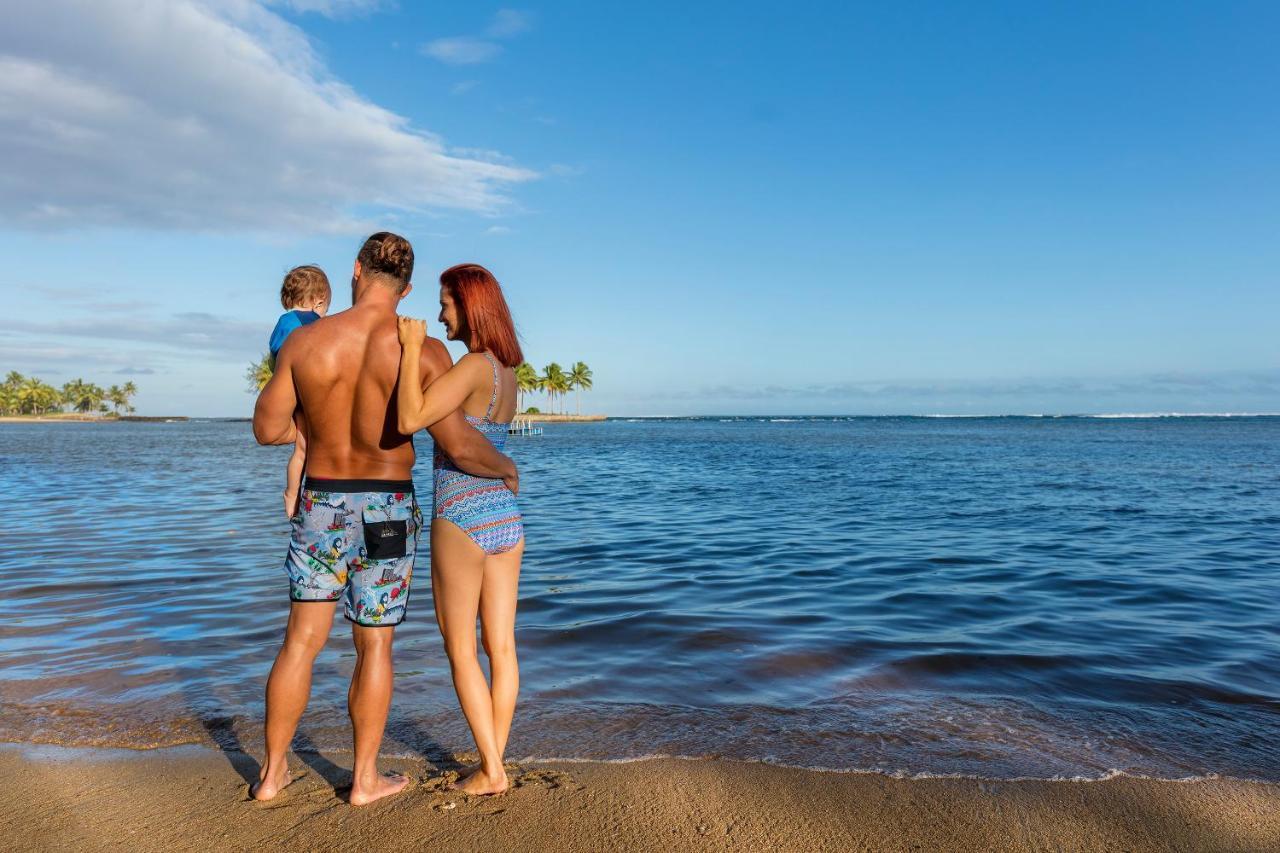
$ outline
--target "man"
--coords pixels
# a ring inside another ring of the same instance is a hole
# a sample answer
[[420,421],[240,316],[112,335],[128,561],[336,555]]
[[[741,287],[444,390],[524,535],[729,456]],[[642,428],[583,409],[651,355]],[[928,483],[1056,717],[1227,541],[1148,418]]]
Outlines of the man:
[[[308,700],[313,662],[326,641],[339,601],[352,624],[357,657],[348,699],[355,749],[351,804],[359,806],[400,791],[409,781],[401,775],[379,776],[376,762],[392,694],[392,643],[394,628],[404,617],[421,519],[410,478],[415,456],[411,438],[397,433],[396,386],[400,353],[396,320],[397,304],[411,291],[413,252],[406,239],[383,231],[366,240],[354,265],[351,308],[296,330],[280,350],[274,375],[258,399],[252,427],[259,444],[293,443],[298,427],[304,430],[308,442],[307,475],[293,529],[286,564],[290,578],[291,608],[284,642],[272,669],[266,690],[266,761],[252,793],[257,800],[269,800],[291,781],[285,755]],[[518,485],[516,468],[457,412],[429,429],[434,439],[460,467],[477,476],[504,479],[514,490]],[[438,340],[421,355],[423,388],[451,367],[451,358]]]

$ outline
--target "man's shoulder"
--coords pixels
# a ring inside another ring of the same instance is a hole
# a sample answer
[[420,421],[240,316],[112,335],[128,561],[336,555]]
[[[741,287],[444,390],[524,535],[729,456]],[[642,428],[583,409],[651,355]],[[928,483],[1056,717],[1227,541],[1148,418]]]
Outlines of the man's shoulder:
[[443,358],[448,359],[452,364],[452,358],[442,341],[436,338],[428,337],[425,341],[423,347],[423,354],[433,358]]
[[424,342],[421,353],[421,361],[424,379],[432,381],[447,372],[453,365],[452,357],[441,340],[429,337]]

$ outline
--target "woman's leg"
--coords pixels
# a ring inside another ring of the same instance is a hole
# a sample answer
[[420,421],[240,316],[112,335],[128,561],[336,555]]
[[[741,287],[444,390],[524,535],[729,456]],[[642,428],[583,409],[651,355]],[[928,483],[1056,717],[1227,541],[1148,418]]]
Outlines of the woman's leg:
[[515,708],[519,685],[519,677],[514,635],[519,575],[524,547],[523,538],[511,551],[486,557],[480,601],[480,616],[483,644],[490,663],[490,675],[495,737],[500,755],[504,754]]
[[449,659],[454,684],[462,710],[471,730],[481,757],[481,770],[468,778],[459,786],[467,793],[497,793],[506,789],[507,781],[494,731],[493,706],[488,686],[478,660],[476,642],[476,624],[485,566],[485,554],[460,528],[445,519],[433,519],[431,529],[432,587],[438,621]]

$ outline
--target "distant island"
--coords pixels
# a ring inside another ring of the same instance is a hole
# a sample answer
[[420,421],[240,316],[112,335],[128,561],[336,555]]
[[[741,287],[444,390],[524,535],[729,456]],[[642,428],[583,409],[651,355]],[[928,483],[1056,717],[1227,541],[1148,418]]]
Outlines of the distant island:
[[131,381],[105,388],[78,378],[64,383],[60,389],[36,377],[24,376],[16,371],[10,371],[0,385],[0,416],[9,419],[94,420],[118,417],[136,411],[130,402],[137,393],[137,386]]

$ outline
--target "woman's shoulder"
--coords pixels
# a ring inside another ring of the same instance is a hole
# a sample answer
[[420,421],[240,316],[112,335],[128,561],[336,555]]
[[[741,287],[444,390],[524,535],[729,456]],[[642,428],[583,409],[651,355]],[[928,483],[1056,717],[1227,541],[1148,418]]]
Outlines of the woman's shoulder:
[[480,352],[468,352],[459,359],[459,364],[466,363],[474,369],[483,367],[485,371],[491,372],[495,367],[500,370],[505,367],[494,354],[488,351],[482,351]]

